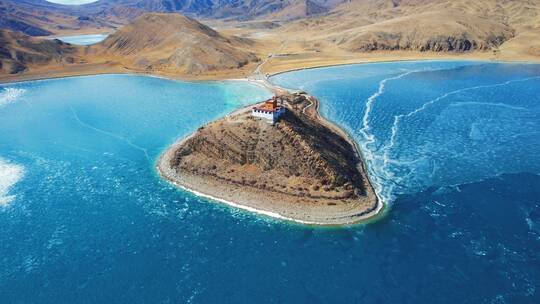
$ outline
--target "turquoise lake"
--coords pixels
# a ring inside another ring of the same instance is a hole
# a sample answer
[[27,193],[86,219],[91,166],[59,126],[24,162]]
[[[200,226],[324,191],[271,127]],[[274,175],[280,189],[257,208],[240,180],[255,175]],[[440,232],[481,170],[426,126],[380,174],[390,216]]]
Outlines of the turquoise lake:
[[355,65],[299,71],[276,75],[270,80],[280,86],[305,90],[321,99],[321,113],[347,130],[359,142],[378,192],[390,206],[386,215],[374,223],[332,229],[298,225],[255,215],[202,199],[178,189],[158,178],[154,166],[160,154],[174,141],[195,131],[198,127],[240,107],[271,96],[265,89],[243,82],[188,83],[143,76],[100,75],[0,85],[0,294],[2,303],[540,303],[540,64],[502,64],[461,61],[431,61]]
[[68,43],[76,45],[90,45],[98,43],[104,40],[108,37],[108,34],[87,34],[85,35],[61,36],[55,37],[55,38]]

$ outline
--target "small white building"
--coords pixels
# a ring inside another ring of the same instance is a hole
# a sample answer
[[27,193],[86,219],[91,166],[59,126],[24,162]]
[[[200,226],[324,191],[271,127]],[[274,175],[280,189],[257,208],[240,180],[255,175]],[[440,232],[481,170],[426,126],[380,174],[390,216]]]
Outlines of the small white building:
[[287,110],[282,106],[278,104],[278,98],[274,96],[274,97],[264,102],[264,104],[252,108],[252,116],[264,119],[273,124],[277,122],[282,114]]

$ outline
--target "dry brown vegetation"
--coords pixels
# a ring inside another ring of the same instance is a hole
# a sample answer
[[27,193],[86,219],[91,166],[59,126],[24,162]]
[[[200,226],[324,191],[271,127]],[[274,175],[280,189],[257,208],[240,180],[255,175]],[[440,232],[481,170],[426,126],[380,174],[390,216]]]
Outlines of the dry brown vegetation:
[[272,125],[263,120],[251,117],[249,113],[223,119],[202,128],[179,149],[171,165],[179,169],[199,174],[210,175],[218,179],[231,183],[262,188],[270,191],[281,192],[301,197],[340,199],[349,199],[364,193],[362,177],[356,168],[358,161],[352,148],[348,142],[306,116],[296,111],[287,111],[277,125]]
[[341,49],[352,52],[360,52],[386,50],[432,51],[437,52],[456,52],[496,50],[506,42],[525,33],[531,33],[536,30],[536,34],[540,36],[540,0],[524,1],[485,0],[477,1],[418,0],[398,1],[373,0],[359,0],[343,4],[327,15],[293,22],[282,27],[281,32],[292,37],[299,37],[303,44],[321,52],[328,46],[336,46]]

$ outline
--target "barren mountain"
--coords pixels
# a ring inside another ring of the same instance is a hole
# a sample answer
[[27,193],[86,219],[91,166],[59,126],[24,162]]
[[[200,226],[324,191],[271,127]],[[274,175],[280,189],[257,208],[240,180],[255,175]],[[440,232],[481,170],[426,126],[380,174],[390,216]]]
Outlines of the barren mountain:
[[[76,6],[65,6],[52,4],[44,0],[0,0],[0,27],[24,32],[30,35],[43,35],[78,30],[110,30],[132,21],[147,12],[177,12],[198,18],[227,20],[232,23],[239,21],[278,21],[286,25],[280,30],[275,30],[269,35],[284,41],[293,49],[318,51],[333,48],[349,52],[381,51],[394,50],[462,52],[476,50],[506,50],[536,54],[538,49],[537,45],[530,47],[523,43],[531,37],[540,40],[540,0],[481,0],[477,1],[457,0],[244,0],[101,0],[91,4]],[[501,46],[511,40],[510,46]]]
[[85,7],[60,5],[48,2],[44,0],[0,0],[0,28],[16,31],[20,31],[28,35],[35,36],[45,36],[57,33],[79,31],[89,31],[94,32],[114,29],[118,24],[111,19],[110,21],[93,13],[87,11]]
[[141,10],[147,12],[160,12],[164,13],[177,12],[194,16],[208,18],[230,18],[246,20],[262,16],[274,15],[271,18],[283,20],[298,18],[314,15],[326,12],[332,9],[344,0],[239,0],[195,0],[191,1],[183,0],[110,0],[108,1],[98,1],[97,3],[84,6],[90,11],[100,11],[106,15],[113,8],[119,6]]
[[[80,48],[84,65],[78,68],[80,72],[91,63],[95,71],[103,66],[114,67],[114,71],[148,72],[197,77],[216,78],[246,76],[254,70],[256,58],[274,54],[260,69],[265,72],[275,72],[302,67],[375,60],[415,59],[430,58],[438,56],[474,56],[486,59],[516,60],[537,60],[540,56],[540,0],[451,0],[323,0],[222,0],[191,0],[102,0],[92,4],[79,6],[65,6],[52,4],[43,0],[0,0],[0,27],[24,32],[30,35],[46,35],[52,33],[110,31],[132,20],[101,44],[87,48]],[[223,18],[219,20],[205,19],[214,29],[175,13],[168,14],[156,13],[145,15],[147,11],[179,11],[206,18]],[[28,69],[28,63],[16,61],[15,57],[4,55],[4,64],[10,72]],[[14,44],[4,44],[3,54],[13,54]],[[52,48],[48,58],[57,58],[58,50]],[[30,45],[43,45],[33,40]],[[65,67],[57,65],[58,72]]]
[[19,32],[13,32],[0,29],[0,74],[15,74],[27,70],[29,66],[37,66],[50,64],[61,65],[67,63],[74,63],[76,59],[77,48],[57,40],[45,40],[31,37]]
[[33,36],[45,36],[50,34],[81,30],[92,31],[112,30],[119,26],[130,22],[145,13],[151,12],[166,13],[179,13],[201,18],[249,20],[262,17],[277,20],[284,20],[295,19],[325,13],[336,7],[342,0],[218,0],[101,0],[91,4],[72,6],[61,5],[48,2],[44,0],[0,0],[0,28],[20,31]]
[[530,0],[514,1],[502,0],[458,1],[438,0],[357,0],[343,4],[325,16],[297,21],[285,26],[281,31],[291,36],[309,32],[308,38],[303,40],[305,45],[332,45],[350,51],[399,50],[435,51],[452,51],[491,50],[496,49],[506,42],[522,33],[535,30],[540,34],[540,0]]
[[131,23],[123,27],[101,43],[93,47],[91,52],[100,56],[109,56],[126,66],[147,71],[153,71],[175,73],[198,74],[213,71],[231,69],[239,69],[248,64],[257,60],[256,55],[248,50],[254,46],[252,41],[232,36],[225,36],[193,19],[177,14],[163,14],[153,13],[143,15]]
[[231,75],[237,77],[250,73],[259,58],[250,50],[255,47],[255,43],[248,39],[222,34],[190,18],[177,14],[165,14],[153,13],[141,16],[132,23],[124,26],[101,43],[88,47],[71,45],[60,41],[28,36],[20,32],[2,30],[0,38],[0,51],[2,66],[0,76],[19,73],[41,75],[38,77],[51,73],[56,73],[61,75],[126,71],[133,72],[148,72],[160,74],[179,75],[186,77],[194,76]]

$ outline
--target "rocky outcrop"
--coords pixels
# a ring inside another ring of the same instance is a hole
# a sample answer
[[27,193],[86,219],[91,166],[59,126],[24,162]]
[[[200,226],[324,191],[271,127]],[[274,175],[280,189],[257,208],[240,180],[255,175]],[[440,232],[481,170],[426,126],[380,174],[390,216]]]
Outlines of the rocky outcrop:
[[484,51],[497,48],[512,36],[511,32],[497,36],[491,35],[482,39],[477,39],[465,33],[455,36],[435,35],[416,40],[410,39],[406,36],[404,37],[401,32],[396,34],[381,32],[368,35],[371,37],[363,36],[359,37],[350,42],[350,49],[354,51],[400,50],[412,50],[424,52],[426,51],[441,52],[467,52],[477,50]]
[[278,192],[305,198],[349,199],[365,194],[363,178],[357,167],[359,161],[354,151],[354,147],[346,140],[313,119],[290,107],[277,125],[271,125],[246,113],[220,120],[203,127],[176,150],[175,155],[171,160],[170,166],[178,170],[194,174],[211,176],[226,183],[249,186],[274,192]]
[[376,214],[382,206],[377,199],[365,173],[354,144],[341,134],[339,130],[318,116],[316,100],[304,94],[282,95],[288,110],[275,125],[251,116],[249,107],[202,127],[191,136],[172,146],[159,160],[158,169],[162,176],[179,186],[245,209],[305,223],[330,225],[354,223]]

